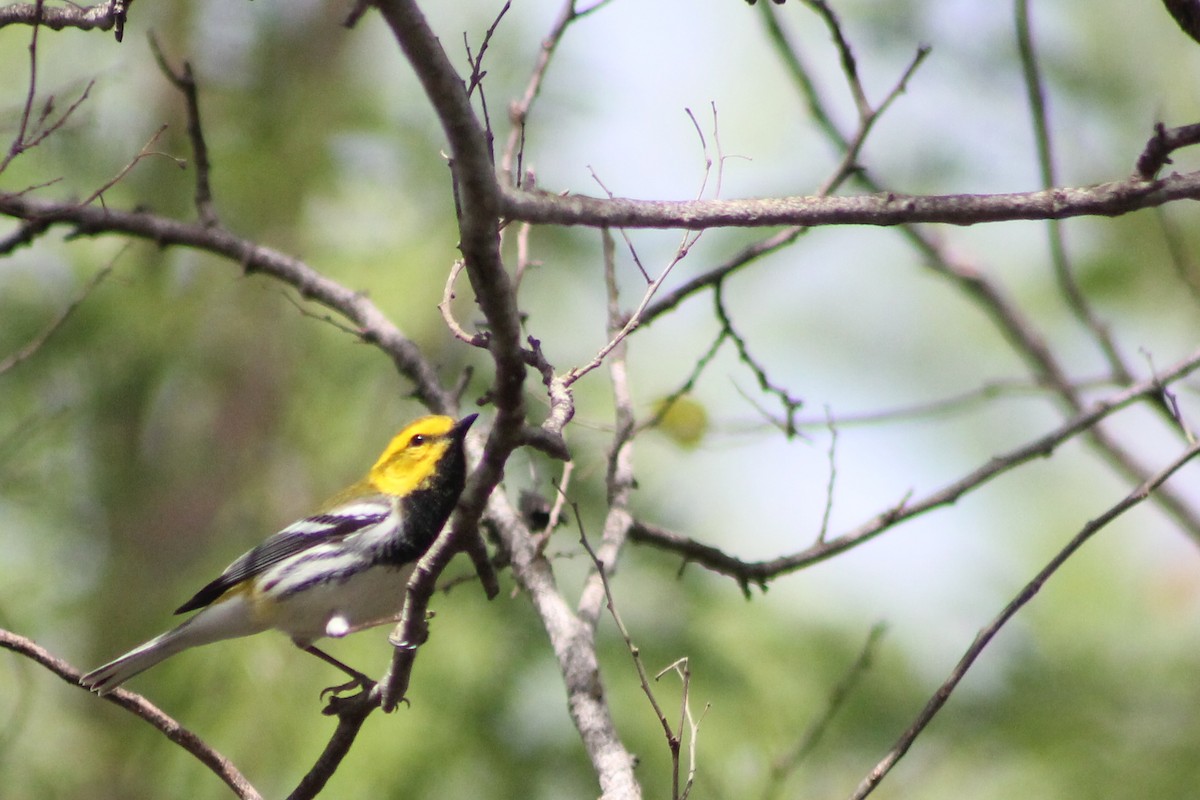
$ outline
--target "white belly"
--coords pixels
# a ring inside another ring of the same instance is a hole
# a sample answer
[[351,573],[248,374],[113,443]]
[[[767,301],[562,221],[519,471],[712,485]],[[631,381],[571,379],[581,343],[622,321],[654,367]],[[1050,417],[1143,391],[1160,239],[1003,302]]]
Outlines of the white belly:
[[414,565],[409,564],[398,568],[378,566],[344,579],[337,579],[311,586],[277,600],[257,593],[253,601],[256,614],[264,625],[283,631],[303,647],[325,636],[339,637],[353,631],[394,620],[399,615],[404,602],[406,585]]

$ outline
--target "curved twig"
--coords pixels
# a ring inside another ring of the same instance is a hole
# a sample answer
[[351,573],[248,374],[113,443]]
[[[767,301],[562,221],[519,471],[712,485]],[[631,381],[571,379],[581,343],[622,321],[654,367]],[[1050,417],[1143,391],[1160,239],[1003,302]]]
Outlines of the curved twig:
[[75,236],[98,236],[108,234],[122,234],[152,241],[160,246],[181,245],[218,255],[241,265],[245,271],[265,274],[293,287],[304,297],[339,313],[355,324],[362,339],[376,345],[390,356],[399,371],[414,382],[416,397],[434,412],[447,413],[454,411],[455,401],[442,385],[434,368],[423,356],[417,346],[400,331],[375,304],[366,297],[321,274],[301,260],[236,235],[222,227],[181,221],[146,211],[124,211],[90,205],[38,199],[15,194],[0,194],[0,213],[41,224],[72,226]]
[[[102,698],[139,717],[157,729],[170,740],[191,754],[229,786],[241,800],[261,800],[261,795],[229,760],[205,742],[196,734],[183,726],[140,695],[126,689],[118,688]],[[0,646],[34,661],[76,688],[83,690],[79,683],[82,673],[68,663],[27,638],[0,628]]]
[[452,266],[448,274],[441,301],[438,305],[438,309],[442,316],[444,322],[453,336],[460,341],[476,347],[486,347],[488,339],[485,333],[471,335],[464,330],[453,314],[453,301],[456,297],[454,289],[457,279],[464,267],[463,261],[457,260]]

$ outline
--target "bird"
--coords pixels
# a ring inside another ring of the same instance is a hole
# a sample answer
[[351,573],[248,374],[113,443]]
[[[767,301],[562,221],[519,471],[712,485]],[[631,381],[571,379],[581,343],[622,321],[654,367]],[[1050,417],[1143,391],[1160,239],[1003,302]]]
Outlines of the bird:
[[197,612],[182,623],[80,678],[81,686],[104,696],[134,676],[172,656],[190,648],[276,629],[288,635],[297,646],[346,672],[361,682],[367,678],[313,645],[321,637],[341,638],[351,632],[395,620],[403,605],[407,581],[418,560],[430,548],[454,509],[466,481],[465,436],[478,415],[473,413],[458,420],[439,415],[421,417],[406,425],[390,442],[363,479],[334,496],[315,513],[288,525],[236,560],[174,612]]

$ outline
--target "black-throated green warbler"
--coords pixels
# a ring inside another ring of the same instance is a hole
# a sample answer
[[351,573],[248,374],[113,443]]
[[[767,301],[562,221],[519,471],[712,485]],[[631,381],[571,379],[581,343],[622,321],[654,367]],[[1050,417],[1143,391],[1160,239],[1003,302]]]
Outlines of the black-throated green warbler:
[[465,483],[464,437],[477,415],[472,414],[457,422],[446,416],[429,416],[413,421],[396,435],[363,479],[340,493],[315,514],[294,522],[239,558],[175,612],[200,611],[182,624],[84,676],[80,684],[102,695],[168,657],[195,646],[257,633],[273,628],[288,634],[296,645],[351,673],[357,674],[311,645],[313,641],[325,636],[338,638],[356,630],[394,620],[403,605],[406,583],[416,563],[434,541],[453,510]]

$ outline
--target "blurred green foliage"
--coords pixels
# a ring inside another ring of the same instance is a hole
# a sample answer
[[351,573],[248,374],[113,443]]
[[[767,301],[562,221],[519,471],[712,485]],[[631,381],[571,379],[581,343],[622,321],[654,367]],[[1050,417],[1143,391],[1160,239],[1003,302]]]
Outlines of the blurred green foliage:
[[[102,267],[111,273],[34,357],[0,377],[0,622],[86,669],[171,625],[170,610],[236,556],[355,477],[398,425],[421,412],[385,357],[333,325],[284,287],[205,255],[58,231],[0,263],[0,359],[27,344]],[[377,302],[439,367],[448,385],[473,366],[468,404],[487,388],[487,362],[450,339],[435,308],[456,245],[453,204],[437,123],[377,18],[344,32],[341,4],[177,1],[133,6],[124,45],[101,33],[40,33],[39,88],[63,108],[94,78],[89,98],[63,129],[0,176],[4,189],[63,179],[42,191],[83,197],[118,174],[165,123],[166,131],[103,202],[193,218],[182,102],[153,66],[145,36],[153,29],[171,61],[192,60],[200,84],[219,215],[232,230],[296,255]],[[866,549],[781,580],[747,603],[734,583],[654,552],[630,549],[612,586],[650,673],[689,658],[691,710],[701,718],[695,798],[843,797],[908,724],[978,629],[1083,522],[1128,490],[1075,448],[960,505],[952,524],[914,522]],[[1021,364],[974,306],[932,279],[888,232],[820,231],[728,283],[730,313],[777,380],[810,400],[809,438],[786,446],[762,424],[754,379],[726,347],[662,435],[640,443],[638,512],[753,559],[798,549],[813,540],[825,506],[829,439],[821,413],[898,407],[1019,373]],[[1190,797],[1200,775],[1196,549],[1149,510],[1103,534],[986,653],[953,700],[876,797]],[[567,715],[555,663],[533,612],[508,582],[493,603],[468,583],[436,598],[432,637],[417,661],[409,707],[371,719],[326,793],[331,797],[550,798],[595,796],[595,781]],[[1031,148],[987,139],[976,125],[1027,129],[1003,10],[911,0],[902,4],[846,3],[846,19],[873,87],[926,36],[947,58],[899,104],[863,157],[930,191],[981,190],[1009,169],[1033,176]],[[1196,57],[1166,15],[1107,1],[1112,21],[1079,0],[1045,13],[1050,79],[1069,182],[1125,175],[1157,112],[1194,122]],[[0,656],[0,794],[9,799],[228,797],[220,781],[146,725],[14,656]],[[269,798],[287,793],[332,733],[316,693],[339,676],[270,634],[186,653],[134,680],[134,687],[231,758]],[[964,417],[840,431],[833,528],[840,531],[888,507],[914,487],[932,489],[1053,423],[1047,403],[1023,396]],[[1070,227],[1082,286],[1127,339],[1167,362],[1194,338],[1196,309],[1168,260],[1163,224],[1195,252],[1194,211],[1174,209]],[[625,24],[630,40],[567,41],[530,130],[530,150],[549,162],[569,151],[573,189],[595,193],[582,166],[607,133],[591,116],[635,98],[608,97],[590,64],[604,55],[655,70],[655,50],[631,45],[634,36],[670,38],[668,26],[634,27],[643,4],[617,4],[594,15],[596,26]],[[604,341],[598,236],[584,231],[535,231],[536,266],[521,286],[531,328],[559,368],[588,359]],[[728,114],[725,146],[760,158],[740,179],[769,192],[797,154],[779,107],[799,105],[784,83],[717,58],[711,94],[671,103],[747,102],[760,116]],[[961,232],[962,248],[976,251],[1073,357],[1086,349],[1054,296],[1040,227]],[[679,388],[716,330],[703,300],[637,333],[630,354],[640,412]],[[606,688],[649,798],[670,795],[670,756],[622,642],[606,619],[600,630]],[[599,531],[610,402],[601,372],[579,386],[573,491],[588,531]],[[485,89],[499,128],[555,9],[547,2],[512,10],[491,45]],[[813,752],[791,770],[771,772],[805,736],[880,618],[893,625]],[[0,29],[0,139],[13,135],[27,86],[29,29]],[[498,7],[475,3],[436,11],[443,42],[461,64],[460,30],[477,46]],[[587,567],[573,521],[551,540],[562,589],[572,598]],[[755,10],[732,0],[707,12],[730,26],[731,51],[763,47]],[[558,466],[522,453],[510,464],[508,490],[550,491]],[[333,644],[334,653],[371,673],[389,656],[382,630]],[[711,233],[675,277],[695,275],[746,241],[746,233]],[[804,42],[825,47],[816,19],[789,3],[786,18]],[[679,147],[646,122],[649,151],[666,164]],[[674,716],[681,684],[669,671],[653,687]],[[837,61],[826,47],[811,56],[838,95]],[[1109,58],[1121,36],[1136,35],[1137,57]],[[456,312],[468,327],[477,322],[464,284]],[[1100,165],[1081,166],[1095,141],[1111,144]],[[623,261],[627,304],[639,289],[635,269]],[[962,97],[973,78],[988,86],[977,104]],[[1088,375],[1098,362],[1079,354],[1072,373]],[[818,146],[803,168],[836,160]]]

